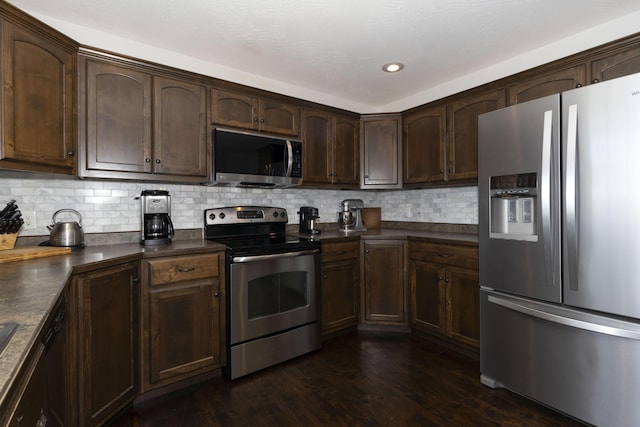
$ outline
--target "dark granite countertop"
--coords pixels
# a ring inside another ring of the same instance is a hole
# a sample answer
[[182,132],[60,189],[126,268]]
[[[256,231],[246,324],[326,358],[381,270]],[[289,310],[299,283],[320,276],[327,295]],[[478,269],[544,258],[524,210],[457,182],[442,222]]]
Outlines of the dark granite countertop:
[[335,230],[329,230],[323,231],[318,235],[313,238],[322,241],[334,241],[349,238],[368,240],[379,239],[401,239],[426,240],[443,243],[453,243],[474,246],[478,246],[478,238],[477,234],[440,231],[417,230],[407,229],[369,229],[363,232],[343,232]]
[[14,322],[19,325],[15,333],[0,356],[0,404],[6,397],[7,393],[36,341],[51,311],[54,307],[72,274],[82,273],[120,263],[151,257],[185,255],[224,250],[224,246],[204,240],[185,240],[157,246],[142,246],[138,244],[122,244],[91,246],[76,250],[69,254],[29,260],[0,263],[0,324]]
[[[42,330],[47,319],[72,275],[117,264],[145,258],[186,255],[224,250],[224,246],[201,239],[175,240],[169,245],[145,246],[135,243],[92,245],[69,254],[37,259],[4,263],[0,264],[0,324],[12,322],[18,323],[19,327],[0,357],[0,405],[4,401],[11,386]],[[390,223],[384,224],[382,229],[370,229],[364,232],[342,233],[334,227],[325,229],[316,237],[321,241],[333,241],[345,239],[425,239],[436,242],[461,244],[477,246],[478,242],[476,226],[454,226],[438,224],[425,225],[410,223]],[[292,227],[288,232],[295,232]]]

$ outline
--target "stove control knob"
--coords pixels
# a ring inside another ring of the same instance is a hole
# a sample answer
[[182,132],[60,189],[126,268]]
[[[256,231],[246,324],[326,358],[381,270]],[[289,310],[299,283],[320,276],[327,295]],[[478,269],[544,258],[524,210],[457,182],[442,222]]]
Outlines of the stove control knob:
[[277,218],[278,217],[278,213],[279,212],[275,211],[273,213],[274,218]]
[[223,213],[222,211],[219,215],[220,220],[221,219],[224,219],[225,217],[224,211]]
[[209,219],[211,220],[215,220],[216,216],[214,213],[210,213],[209,215]]
[[283,210],[280,214],[280,217],[283,218],[287,215],[285,213]]

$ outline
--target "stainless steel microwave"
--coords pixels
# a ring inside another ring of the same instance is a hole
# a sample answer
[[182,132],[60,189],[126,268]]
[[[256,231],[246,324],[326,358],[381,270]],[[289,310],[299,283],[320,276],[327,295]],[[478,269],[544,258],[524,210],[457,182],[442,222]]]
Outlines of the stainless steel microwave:
[[212,153],[213,157],[212,161],[213,169],[211,185],[221,185],[266,188],[282,188],[300,185],[302,181],[302,141],[261,134],[217,128],[213,130]]

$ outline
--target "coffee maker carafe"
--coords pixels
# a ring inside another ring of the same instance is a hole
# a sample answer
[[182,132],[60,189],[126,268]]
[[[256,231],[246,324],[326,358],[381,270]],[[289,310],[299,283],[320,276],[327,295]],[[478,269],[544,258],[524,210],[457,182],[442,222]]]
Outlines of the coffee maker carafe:
[[303,206],[298,213],[300,217],[299,224],[299,234],[312,235],[319,234],[318,223],[319,216],[317,208],[308,206]]
[[170,196],[167,190],[143,190],[140,197],[141,203],[141,244],[146,245],[163,244],[171,242],[171,237],[174,233],[174,228],[170,216]]
[[363,201],[359,199],[344,199],[339,205],[338,218],[339,230],[344,232],[357,231],[366,231],[362,219],[361,211],[364,207]]

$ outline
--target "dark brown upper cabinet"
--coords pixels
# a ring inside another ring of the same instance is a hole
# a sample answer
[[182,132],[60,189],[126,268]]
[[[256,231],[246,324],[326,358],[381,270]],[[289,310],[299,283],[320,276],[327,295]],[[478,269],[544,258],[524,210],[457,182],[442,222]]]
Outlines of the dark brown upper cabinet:
[[76,44],[44,27],[40,30],[0,19],[2,56],[2,85],[0,92],[2,109],[0,155],[0,168],[68,174],[74,174],[76,161],[74,113],[75,56]]
[[620,77],[640,72],[640,46],[627,46],[626,48],[611,52],[605,56],[591,62],[591,83],[595,83]]
[[178,78],[153,74],[134,65],[80,56],[80,140],[82,148],[79,175],[89,177],[113,178],[186,182],[206,182],[208,175],[208,136],[206,86]]
[[359,188],[360,157],[359,136],[359,121],[349,117],[313,110],[302,110],[302,128],[301,137],[304,143],[303,156],[303,185],[320,187],[331,186],[342,188]]
[[478,115],[501,108],[505,106],[505,89],[500,89],[473,96],[459,98],[446,104],[431,103],[427,108],[418,110],[405,115],[403,119],[404,125],[404,149],[403,153],[404,173],[404,185],[409,188],[433,185],[473,184],[477,178],[478,141],[477,137],[478,127]]
[[379,115],[369,115],[361,117],[361,172],[362,176],[361,189],[389,189],[402,187],[402,164],[401,160],[402,150],[402,117],[398,114],[383,114]]
[[446,145],[446,104],[434,106],[421,111],[406,115],[403,119],[404,132],[403,151],[404,173],[403,184],[421,184],[445,181]]
[[211,99],[212,120],[214,124],[264,132],[298,137],[300,129],[300,109],[295,105],[253,95],[213,89]]
[[479,95],[461,99],[447,105],[447,166],[445,179],[449,181],[477,181],[478,147],[478,115],[499,109],[506,105],[505,90],[501,89]]
[[582,86],[586,84],[586,64],[580,64],[571,67],[523,80],[509,87],[509,106],[554,94]]

